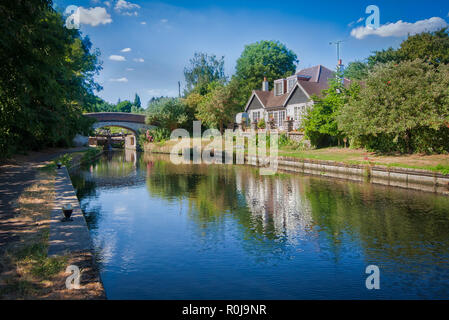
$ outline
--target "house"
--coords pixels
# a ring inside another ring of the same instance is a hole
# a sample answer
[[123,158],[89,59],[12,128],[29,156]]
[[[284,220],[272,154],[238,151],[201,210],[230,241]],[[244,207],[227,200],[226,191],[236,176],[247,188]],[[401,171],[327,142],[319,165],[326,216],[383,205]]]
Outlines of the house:
[[[318,65],[313,67],[301,70],[294,75],[285,79],[279,79],[274,81],[274,89],[269,92],[269,84],[265,77],[262,86],[262,90],[254,90],[245,108],[245,112],[249,115],[250,122],[258,122],[263,118],[267,124],[270,119],[273,119],[276,127],[281,130],[285,129],[285,123],[288,118],[293,120],[293,129],[299,129],[307,109],[313,105],[312,95],[320,96],[323,90],[328,89],[328,81],[336,76],[335,72],[321,65]],[[349,84],[349,80],[344,79],[345,85]]]

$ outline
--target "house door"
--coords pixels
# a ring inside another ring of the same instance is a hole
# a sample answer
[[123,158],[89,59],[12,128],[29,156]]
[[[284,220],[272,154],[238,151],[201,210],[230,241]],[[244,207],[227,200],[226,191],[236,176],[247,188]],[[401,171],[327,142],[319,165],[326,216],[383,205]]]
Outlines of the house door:
[[286,114],[286,111],[279,111],[279,125],[277,125],[281,128],[283,127]]

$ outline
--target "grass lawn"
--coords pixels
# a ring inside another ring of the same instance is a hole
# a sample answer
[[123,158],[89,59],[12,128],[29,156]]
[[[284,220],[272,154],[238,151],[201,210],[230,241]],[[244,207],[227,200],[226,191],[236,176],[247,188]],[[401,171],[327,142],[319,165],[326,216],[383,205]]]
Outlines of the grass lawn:
[[[428,170],[445,174],[449,174],[449,155],[421,155],[417,154],[409,155],[381,155],[361,149],[338,148],[336,147],[317,149],[305,150],[296,150],[289,147],[284,147],[279,150],[278,155],[302,159],[321,160],[327,160],[350,164],[373,164],[391,167],[397,167],[417,169]],[[174,140],[164,141],[165,142],[152,143],[147,145],[147,150],[150,149],[155,152],[169,153],[172,147],[179,142]],[[204,147],[210,142],[202,141],[202,146]]]
[[449,155],[421,155],[417,154],[409,155],[381,155],[361,149],[334,148],[328,148],[299,151],[286,148],[279,150],[279,156],[285,156],[305,159],[324,160],[328,160],[351,164],[373,164],[394,167],[398,167],[418,169],[428,170],[438,172],[445,174],[449,174]]

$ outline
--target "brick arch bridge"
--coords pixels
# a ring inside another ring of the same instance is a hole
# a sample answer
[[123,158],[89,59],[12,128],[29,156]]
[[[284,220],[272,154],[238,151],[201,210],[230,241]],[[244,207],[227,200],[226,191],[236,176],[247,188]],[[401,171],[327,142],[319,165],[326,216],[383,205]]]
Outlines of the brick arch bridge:
[[116,112],[102,112],[98,113],[87,113],[83,115],[90,118],[97,120],[92,126],[93,130],[105,127],[109,127],[111,126],[124,128],[129,130],[134,133],[135,138],[130,138],[125,140],[125,144],[126,148],[136,149],[137,145],[137,137],[139,130],[143,129],[144,130],[155,128],[154,126],[148,125],[145,122],[145,115],[137,114],[126,113]]

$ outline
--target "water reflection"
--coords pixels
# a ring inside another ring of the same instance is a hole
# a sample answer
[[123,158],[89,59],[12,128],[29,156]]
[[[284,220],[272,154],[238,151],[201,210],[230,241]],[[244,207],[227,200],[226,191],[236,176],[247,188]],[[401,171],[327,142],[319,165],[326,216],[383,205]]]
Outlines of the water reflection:
[[[131,153],[111,153],[89,168],[71,173],[97,249],[107,292],[110,297],[121,298],[351,298],[446,298],[449,291],[449,241],[447,236],[449,229],[449,199],[441,196],[413,191],[291,174],[279,174],[275,176],[260,176],[257,170],[248,166],[204,165],[173,165],[166,156],[142,155]],[[364,268],[369,264],[378,264],[382,273],[382,291],[368,292],[364,287]]]

